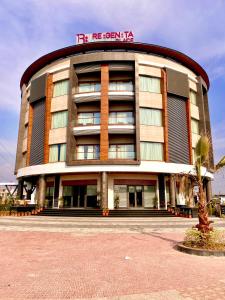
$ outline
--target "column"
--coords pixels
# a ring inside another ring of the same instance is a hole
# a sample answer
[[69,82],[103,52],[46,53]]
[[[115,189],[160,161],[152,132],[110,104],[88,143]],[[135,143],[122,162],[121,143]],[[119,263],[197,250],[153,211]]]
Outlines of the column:
[[44,175],[40,175],[39,180],[39,192],[38,205],[39,203],[40,207],[44,207],[45,196],[46,190],[46,182],[45,177]]
[[170,201],[171,207],[175,207],[176,205],[176,198],[175,183],[175,177],[172,175],[170,175]]
[[19,179],[18,183],[17,196],[20,200],[23,199],[23,179]]
[[207,202],[211,201],[212,197],[212,191],[211,180],[207,180],[206,185],[206,194]]
[[104,208],[108,208],[108,176],[107,172],[102,172],[101,175],[101,191],[102,203],[102,207]]
[[108,93],[109,77],[109,69],[108,65],[102,65],[101,68],[101,119],[100,140],[100,160],[108,160],[108,146],[109,148],[108,127],[109,107]]

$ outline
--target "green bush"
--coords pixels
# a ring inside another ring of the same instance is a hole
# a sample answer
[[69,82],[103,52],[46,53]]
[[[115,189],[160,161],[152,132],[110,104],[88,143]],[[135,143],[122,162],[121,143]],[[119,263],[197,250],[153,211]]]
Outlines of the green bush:
[[191,229],[188,229],[185,234],[184,245],[189,247],[196,248],[211,250],[225,250],[225,230],[219,230],[215,229],[207,233],[203,233],[195,228]]

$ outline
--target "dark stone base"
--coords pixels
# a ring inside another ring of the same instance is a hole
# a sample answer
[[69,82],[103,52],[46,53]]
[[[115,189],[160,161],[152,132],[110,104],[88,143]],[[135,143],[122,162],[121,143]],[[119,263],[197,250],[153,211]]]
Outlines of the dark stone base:
[[201,256],[225,256],[225,251],[215,250],[197,249],[185,246],[184,246],[182,242],[180,243],[178,243],[175,247],[178,251],[183,252],[189,254]]

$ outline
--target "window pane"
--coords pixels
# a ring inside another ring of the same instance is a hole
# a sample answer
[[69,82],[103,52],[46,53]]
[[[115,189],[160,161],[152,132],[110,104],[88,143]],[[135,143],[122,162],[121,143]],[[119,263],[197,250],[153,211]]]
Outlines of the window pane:
[[114,199],[119,202],[118,203],[119,207],[127,207],[127,186],[125,185],[114,185]]
[[144,76],[140,76],[140,91],[143,91],[155,93],[161,93],[160,84],[160,78],[150,77]]
[[195,92],[191,90],[190,91],[190,100],[192,104],[197,105],[197,99],[196,92]]
[[79,145],[77,148],[77,159],[99,159],[100,154],[99,149],[99,145]]
[[49,162],[57,162],[58,160],[58,145],[51,145],[50,147],[49,158]]
[[62,112],[58,112],[52,113],[52,128],[60,128],[65,127],[67,126],[68,118],[68,111],[60,111]]
[[63,186],[63,196],[72,196],[72,186]]
[[60,147],[60,156],[59,160],[61,161],[65,161],[66,159],[66,144],[61,144]]
[[97,194],[97,185],[87,185],[87,196],[96,196]]
[[192,133],[199,134],[199,121],[198,121],[194,119],[192,119],[191,122]]
[[109,90],[114,91],[133,91],[133,85],[132,81],[111,81],[109,84]]
[[160,110],[155,109],[141,108],[140,111],[140,124],[146,125],[161,126],[162,126],[162,111]]
[[159,143],[143,142],[141,142],[141,159],[144,160],[155,160],[162,161],[163,159],[163,144]]
[[109,117],[109,124],[134,124],[134,122],[133,113],[131,112],[110,112]]
[[89,92],[99,92],[101,89],[101,85],[102,84],[93,82],[89,82],[87,83],[80,83],[79,86],[79,91],[80,93]]
[[154,186],[144,186],[144,205],[145,207],[149,207],[153,208],[154,206],[156,209],[156,187]]
[[60,96],[68,94],[69,86],[69,80],[64,80],[62,81],[57,82],[54,84],[53,97],[55,97]]

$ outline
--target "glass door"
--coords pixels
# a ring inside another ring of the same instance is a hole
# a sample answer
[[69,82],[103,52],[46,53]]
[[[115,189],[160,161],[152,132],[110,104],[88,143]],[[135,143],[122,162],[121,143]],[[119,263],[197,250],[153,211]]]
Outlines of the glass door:
[[136,186],[136,207],[142,207],[143,205],[143,192],[142,194],[143,190],[143,186]]
[[129,207],[135,207],[135,197],[136,199],[135,194],[136,194],[135,191],[135,186],[128,186],[129,203]]

